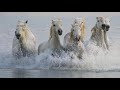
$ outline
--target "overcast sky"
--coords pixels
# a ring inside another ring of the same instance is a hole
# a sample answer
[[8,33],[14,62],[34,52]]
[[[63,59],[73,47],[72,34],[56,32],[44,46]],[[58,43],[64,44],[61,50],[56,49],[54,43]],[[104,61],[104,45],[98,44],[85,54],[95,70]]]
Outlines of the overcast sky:
[[63,25],[66,26],[70,27],[71,23],[73,22],[74,18],[79,17],[85,17],[86,21],[88,26],[92,25],[93,27],[93,25],[96,21],[95,17],[98,16],[105,16],[112,17],[112,22],[116,21],[114,22],[117,22],[112,24],[116,24],[114,25],[119,26],[120,24],[119,25],[120,21],[120,12],[0,12],[0,29],[2,30],[8,28],[8,29],[13,28],[15,28],[15,26],[18,20],[27,20],[29,21],[29,25],[34,28],[38,28],[43,27],[50,26],[51,20],[51,19],[56,18],[61,18],[63,21]]
[[0,12],[0,16],[12,16],[10,15],[15,16],[15,15],[28,16],[58,16],[56,17],[63,16],[68,16],[66,17],[71,16],[120,16],[120,12]]

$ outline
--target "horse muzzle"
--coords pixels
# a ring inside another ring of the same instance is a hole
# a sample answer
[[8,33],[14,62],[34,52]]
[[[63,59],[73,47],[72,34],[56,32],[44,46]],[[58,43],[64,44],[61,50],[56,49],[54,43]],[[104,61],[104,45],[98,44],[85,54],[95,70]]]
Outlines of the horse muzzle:
[[105,31],[109,31],[110,26],[108,25],[102,24],[102,29]]
[[20,38],[20,34],[17,34],[15,30],[15,35],[18,40]]
[[105,30],[106,26],[105,24],[102,24],[102,29]]
[[16,37],[18,40],[20,38],[20,34],[17,34]]
[[106,31],[109,31],[110,26],[108,25],[106,25]]
[[76,37],[75,39],[78,43],[80,40],[80,36],[78,37]]
[[61,35],[62,35],[62,30],[58,30],[58,34]]

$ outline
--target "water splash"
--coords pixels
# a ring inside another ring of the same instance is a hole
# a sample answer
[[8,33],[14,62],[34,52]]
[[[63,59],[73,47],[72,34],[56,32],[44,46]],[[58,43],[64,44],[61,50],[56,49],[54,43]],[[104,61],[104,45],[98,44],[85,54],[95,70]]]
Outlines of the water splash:
[[[106,52],[99,48],[93,44],[89,44],[89,51],[83,55],[83,59],[79,59],[75,56],[73,52],[67,53],[63,51],[61,56],[52,56],[50,51],[47,51],[36,57],[35,56],[35,60],[27,57],[16,60],[12,57],[11,52],[5,53],[0,53],[0,68],[14,68],[31,69],[53,69],[70,70],[77,70],[94,71],[99,71],[120,70],[120,52],[119,54],[120,47],[120,43],[116,42],[113,42],[110,47],[110,51],[108,52]],[[96,52],[97,50],[97,54],[92,52]]]

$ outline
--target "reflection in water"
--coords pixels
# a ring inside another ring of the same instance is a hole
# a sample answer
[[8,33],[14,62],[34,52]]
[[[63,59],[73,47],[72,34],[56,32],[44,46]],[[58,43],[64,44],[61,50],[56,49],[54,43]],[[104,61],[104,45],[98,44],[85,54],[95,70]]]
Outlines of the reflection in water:
[[70,71],[72,70],[68,71],[54,70],[32,70],[18,69],[14,69],[16,70],[12,70],[12,77],[15,78],[76,78],[81,77],[81,78],[85,75],[82,75],[82,72],[78,71]]
[[120,78],[120,74],[119,70],[118,72],[111,72],[113,71],[107,72],[95,72],[79,71],[63,70],[33,70],[17,69],[12,70],[14,69],[0,69],[0,78]]
[[23,69],[15,69],[14,71],[13,69],[12,76],[14,78],[25,78],[29,76],[30,75],[28,71]]

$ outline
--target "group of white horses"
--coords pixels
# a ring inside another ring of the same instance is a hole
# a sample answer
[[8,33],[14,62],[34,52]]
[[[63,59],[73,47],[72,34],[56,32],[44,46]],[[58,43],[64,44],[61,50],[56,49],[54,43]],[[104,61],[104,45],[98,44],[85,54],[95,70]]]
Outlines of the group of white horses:
[[[62,19],[52,20],[50,30],[50,36],[47,42],[44,42],[39,45],[37,49],[36,46],[36,39],[32,32],[30,30],[28,26],[28,21],[18,21],[17,28],[16,26],[15,36],[13,40],[12,52],[14,57],[19,58],[24,57],[28,56],[27,57],[39,55],[44,52],[48,49],[54,52],[58,52],[58,53],[62,50],[69,52],[72,51],[78,56],[76,57],[82,58],[82,56],[84,52],[85,48],[84,44],[86,35],[86,26],[85,19],[83,18],[75,18],[74,22],[71,25],[71,29],[69,33],[68,33],[64,36],[64,40],[63,45],[61,45],[59,36],[62,35],[63,31],[62,26]],[[109,30],[110,26],[110,19],[106,17],[96,17],[96,22],[95,26],[91,29],[91,35],[90,40],[96,44],[96,46],[103,48],[101,49],[109,50],[109,40],[107,36],[107,31]]]

